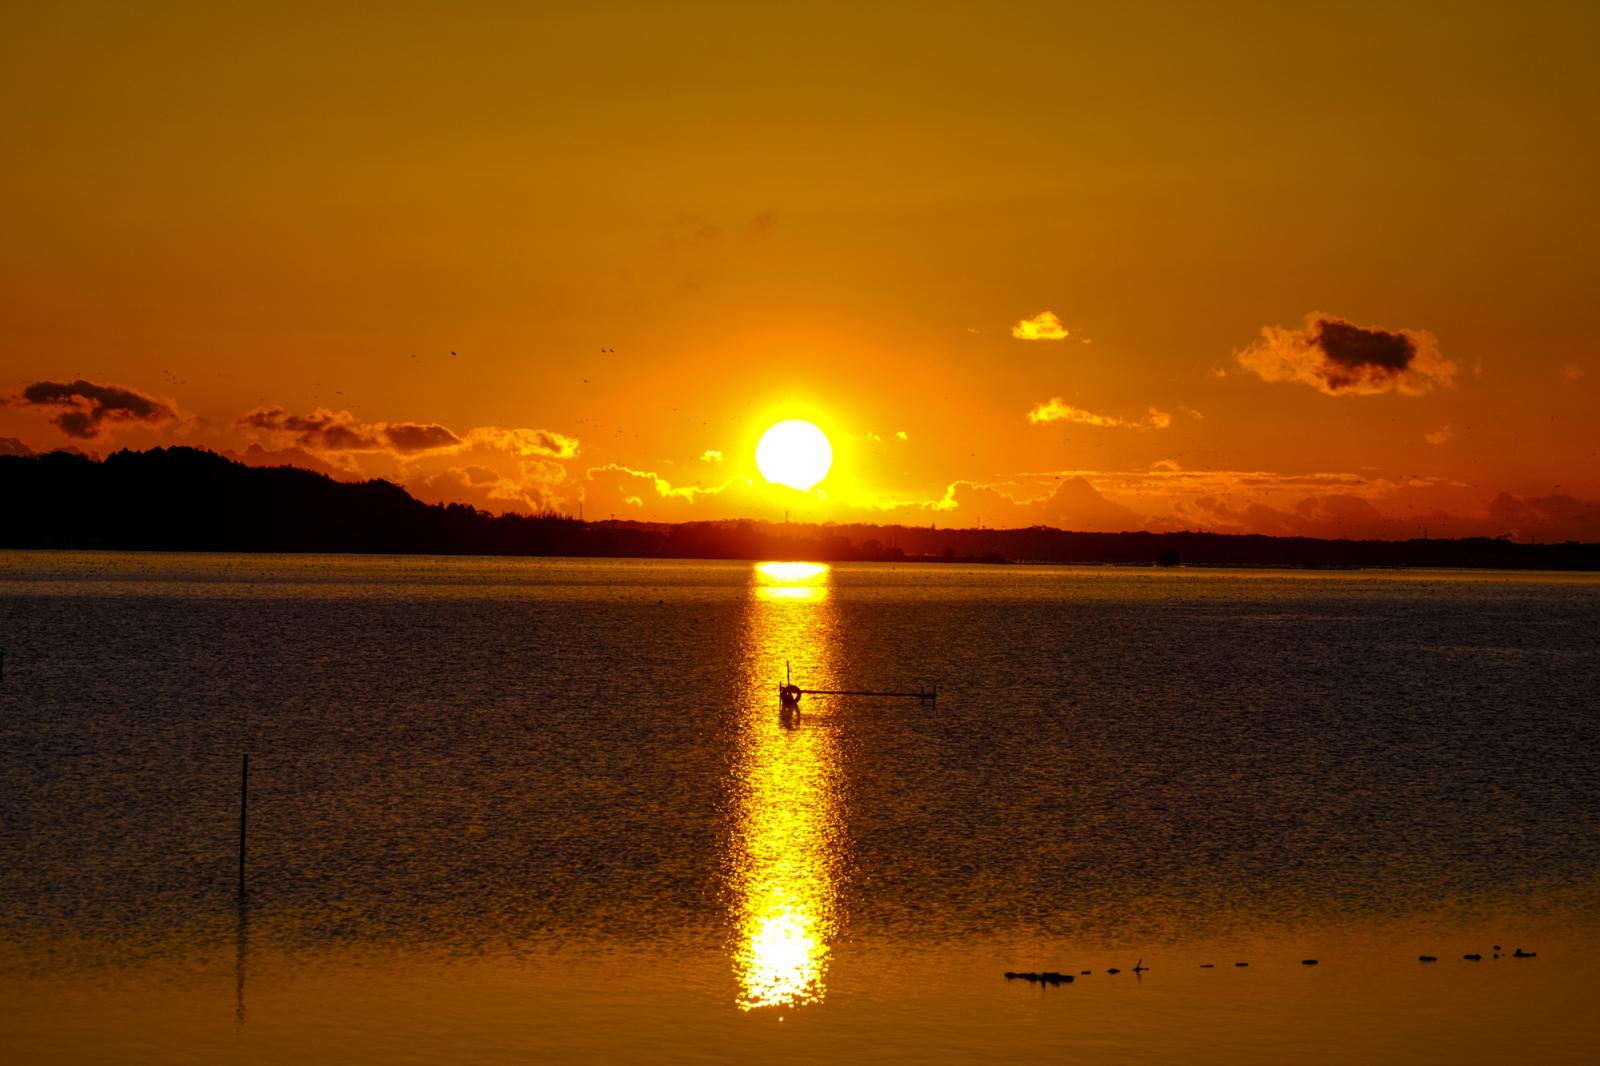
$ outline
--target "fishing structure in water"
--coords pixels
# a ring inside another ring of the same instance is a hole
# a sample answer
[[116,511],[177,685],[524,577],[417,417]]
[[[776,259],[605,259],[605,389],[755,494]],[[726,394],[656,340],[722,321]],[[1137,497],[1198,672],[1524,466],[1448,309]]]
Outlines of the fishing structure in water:
[[913,698],[921,702],[936,704],[937,690],[936,684],[930,689],[919,688],[916,692],[906,691],[823,689],[805,689],[793,683],[790,665],[786,660],[786,680],[778,689],[781,710],[787,713],[798,711],[801,698],[805,696],[840,696],[863,697]]

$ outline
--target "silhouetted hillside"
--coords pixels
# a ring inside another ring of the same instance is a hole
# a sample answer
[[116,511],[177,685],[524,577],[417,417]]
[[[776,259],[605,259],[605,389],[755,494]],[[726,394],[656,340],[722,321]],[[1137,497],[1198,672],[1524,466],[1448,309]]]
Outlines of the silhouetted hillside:
[[349,484],[303,469],[251,467],[193,448],[160,448],[145,452],[118,451],[100,462],[65,452],[34,456],[0,456],[0,546],[16,548],[548,555],[756,559],[1017,561],[1248,566],[1429,566],[1600,570],[1600,544],[1521,544],[1501,539],[1353,541],[1200,533],[1077,533],[1041,528],[1014,530],[951,530],[904,526],[836,525],[813,526],[749,521],[684,523],[584,522],[562,516],[494,516],[464,505],[428,505],[385,480]]

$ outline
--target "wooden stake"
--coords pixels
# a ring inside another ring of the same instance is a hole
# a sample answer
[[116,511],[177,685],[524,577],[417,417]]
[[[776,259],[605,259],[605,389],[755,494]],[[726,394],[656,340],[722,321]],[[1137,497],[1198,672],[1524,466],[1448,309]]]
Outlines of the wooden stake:
[[239,827],[238,871],[238,898],[243,901],[246,890],[246,838],[248,795],[248,753],[244,753],[242,762]]

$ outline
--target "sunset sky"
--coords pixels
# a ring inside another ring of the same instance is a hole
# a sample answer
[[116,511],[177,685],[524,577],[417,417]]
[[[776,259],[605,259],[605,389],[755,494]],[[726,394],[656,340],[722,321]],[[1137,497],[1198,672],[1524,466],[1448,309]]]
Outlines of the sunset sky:
[[[1482,534],[1600,541],[1600,137],[1600,7],[1593,5],[1061,5],[223,5],[33,4],[9,11],[0,49],[7,165],[0,169],[0,453],[196,444],[258,464],[291,462],[347,477],[385,476],[426,500],[655,520],[743,517],[1112,530],[1146,528],[1397,537]],[[814,421],[832,441],[833,471],[809,493],[764,483],[753,462],[761,430],[786,417]]]

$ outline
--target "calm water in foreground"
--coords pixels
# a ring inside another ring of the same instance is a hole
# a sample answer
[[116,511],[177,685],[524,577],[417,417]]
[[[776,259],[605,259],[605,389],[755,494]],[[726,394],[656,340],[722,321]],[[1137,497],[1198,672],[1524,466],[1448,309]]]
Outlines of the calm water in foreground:
[[[1318,573],[540,560],[0,553],[0,1047],[7,1062],[955,1061],[1597,1061],[1600,1042],[1600,580],[1502,573]],[[797,721],[781,719],[775,692],[787,662],[805,687],[912,689],[937,683],[938,701],[807,698]],[[251,752],[249,893],[236,903],[240,754]],[[1081,974],[1054,988],[1003,978],[1008,969]]]

